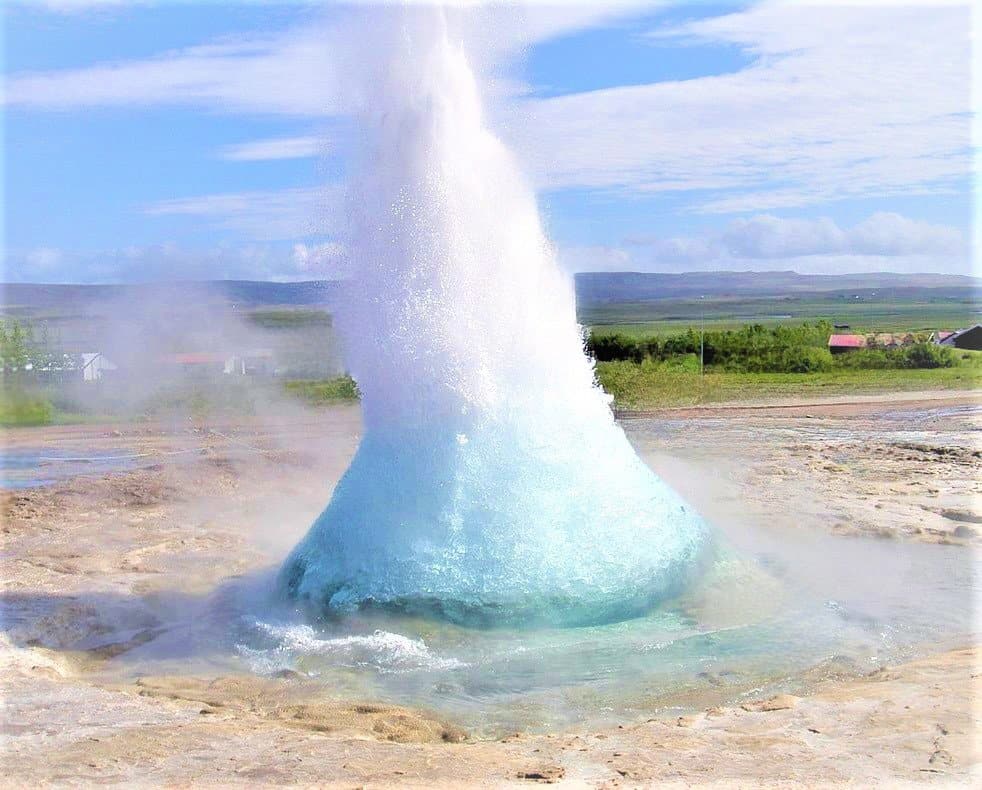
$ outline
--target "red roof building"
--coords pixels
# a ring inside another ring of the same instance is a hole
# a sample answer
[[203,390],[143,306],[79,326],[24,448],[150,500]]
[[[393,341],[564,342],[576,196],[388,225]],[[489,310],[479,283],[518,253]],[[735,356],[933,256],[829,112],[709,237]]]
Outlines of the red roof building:
[[833,334],[829,337],[828,346],[830,353],[840,353],[846,351],[858,349],[862,349],[867,347],[867,339],[865,336],[852,334]]
[[224,363],[229,356],[228,354],[207,352],[187,352],[164,355],[162,358],[163,361],[175,364],[186,365],[195,365],[217,363]]

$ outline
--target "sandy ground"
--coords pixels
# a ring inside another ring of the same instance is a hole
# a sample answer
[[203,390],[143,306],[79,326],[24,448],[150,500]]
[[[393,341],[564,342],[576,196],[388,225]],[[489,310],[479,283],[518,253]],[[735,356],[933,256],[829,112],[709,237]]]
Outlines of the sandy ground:
[[[859,677],[826,672],[807,698],[783,696],[602,731],[515,735],[485,742],[428,713],[365,701],[346,704],[301,676],[148,676],[122,680],[105,671],[108,662],[156,638],[162,612],[242,574],[268,566],[294,544],[325,503],[356,445],[360,427],[357,408],[339,408],[275,423],[79,426],[11,431],[4,438],[9,452],[42,448],[68,456],[127,454],[139,468],[77,476],[51,485],[3,493],[3,728],[2,767],[5,785],[124,783],[130,785],[496,786],[556,782],[576,786],[784,786],[936,784],[966,786],[979,781],[978,721],[974,709],[980,672],[974,645]],[[805,404],[749,405],[665,411],[655,420],[624,420],[630,436],[649,462],[712,520],[730,518],[737,502],[747,517],[774,530],[826,530],[847,540],[860,533],[898,540],[954,543],[972,552],[982,529],[979,496],[978,396],[964,393],[908,394]]]

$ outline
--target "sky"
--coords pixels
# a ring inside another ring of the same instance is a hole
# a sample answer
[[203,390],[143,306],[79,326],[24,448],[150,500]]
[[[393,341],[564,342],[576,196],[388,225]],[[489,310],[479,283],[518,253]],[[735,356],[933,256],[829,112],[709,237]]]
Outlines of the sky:
[[[981,248],[973,199],[974,160],[971,32],[981,24],[970,3],[672,3],[625,0],[619,3],[470,5],[454,13],[458,31],[484,86],[490,124],[517,155],[533,185],[560,264],[569,271],[794,270],[810,274],[882,271],[972,273]],[[352,41],[351,17],[387,13],[384,6],[303,3],[127,2],[123,0],[9,0],[3,7],[3,271],[5,282],[119,282],[173,279],[323,279],[343,272],[346,184],[356,129],[348,78],[366,41]]]

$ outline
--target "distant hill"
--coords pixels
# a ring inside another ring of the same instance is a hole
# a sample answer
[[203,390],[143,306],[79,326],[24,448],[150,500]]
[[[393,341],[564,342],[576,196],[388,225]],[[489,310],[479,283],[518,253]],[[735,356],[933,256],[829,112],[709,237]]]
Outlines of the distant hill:
[[[680,273],[594,272],[576,274],[575,279],[577,300],[581,308],[610,303],[709,298],[786,297],[808,294],[863,293],[875,290],[886,296],[890,291],[899,296],[911,295],[914,290],[928,289],[936,297],[965,298],[982,294],[982,279],[963,275],[878,273],[838,275],[804,275],[792,271],[760,272],[719,271]],[[42,284],[0,284],[0,305],[4,308],[25,308],[29,311],[61,311],[67,308],[72,312],[83,313],[90,307],[121,300],[137,302],[143,299],[184,301],[190,298],[206,302],[213,300],[248,308],[279,306],[315,306],[329,308],[337,303],[343,283],[337,281],[273,282],[224,280],[112,285]]]
[[[834,322],[874,327],[883,331],[925,327],[959,328],[978,321],[982,304],[982,279],[959,275],[874,273],[854,275],[804,275],[789,271],[769,272],[722,271],[675,274],[618,272],[577,274],[575,278],[578,318],[584,325],[685,326],[696,318],[731,325],[761,321],[798,321],[825,318]],[[265,316],[266,320],[288,321],[295,308],[315,308],[332,313],[342,298],[343,282],[319,281],[284,283],[249,281],[204,281],[195,282],[101,285],[0,284],[0,315],[44,322],[66,342],[90,348],[109,323],[136,319],[148,311],[169,321],[208,325],[224,315],[283,308],[284,316]]]
[[982,293],[982,279],[962,275],[877,273],[838,275],[804,275],[792,271],[758,272],[719,271],[674,274],[621,272],[577,274],[575,278],[577,299],[579,307],[624,302],[641,302],[659,300],[738,297],[783,297],[797,295],[840,292],[844,294],[876,291],[885,297],[889,291],[898,297],[911,296],[915,290],[931,289],[934,296],[955,298]]
[[272,306],[313,306],[330,307],[335,303],[340,284],[335,281],[313,281],[288,283],[222,280],[211,281],[109,285],[43,284],[0,284],[0,306],[7,312],[62,312],[85,313],[101,305],[124,302],[135,303],[149,299],[157,303],[172,300],[178,304],[189,299],[205,303],[212,301],[249,308]]

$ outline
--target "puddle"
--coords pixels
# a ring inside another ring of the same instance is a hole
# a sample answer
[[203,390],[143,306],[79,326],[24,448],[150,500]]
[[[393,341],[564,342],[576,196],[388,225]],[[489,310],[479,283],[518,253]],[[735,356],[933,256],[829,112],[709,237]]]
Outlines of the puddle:
[[154,460],[136,452],[123,451],[111,453],[88,453],[76,449],[61,451],[48,448],[28,448],[13,450],[4,450],[0,455],[0,487],[11,489],[22,489],[42,486],[84,475],[100,475],[113,472],[127,471],[138,467],[140,460],[150,464]]

